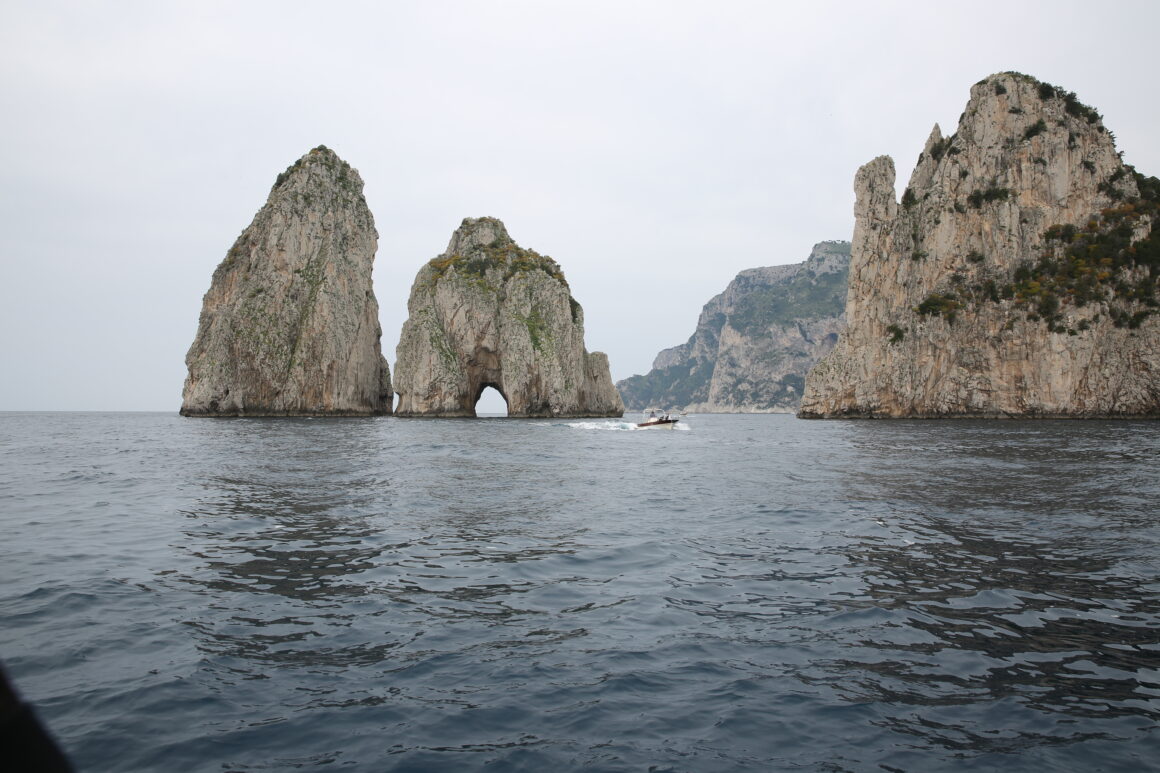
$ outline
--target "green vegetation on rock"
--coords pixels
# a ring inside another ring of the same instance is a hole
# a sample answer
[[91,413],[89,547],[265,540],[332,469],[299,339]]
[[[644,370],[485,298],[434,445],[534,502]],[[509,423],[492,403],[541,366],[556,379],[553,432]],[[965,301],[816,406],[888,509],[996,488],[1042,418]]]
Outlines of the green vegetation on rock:
[[635,375],[616,384],[627,408],[639,409],[650,407],[671,408],[705,402],[708,398],[708,392],[714,369],[714,363],[702,360],[690,360],[683,363],[662,369],[655,369],[644,375]]
[[[1041,317],[1055,332],[1071,332],[1063,323],[1063,314],[1068,306],[1081,307],[1091,303],[1104,303],[1116,326],[1134,328],[1160,308],[1157,293],[1160,276],[1160,181],[1138,175],[1132,170],[1142,195],[1103,210],[1082,228],[1072,225],[1054,225],[1044,233],[1045,248],[1037,261],[1022,265],[1014,272],[1012,284],[1002,289],[1000,295],[1013,298],[1016,304],[1034,310],[1029,316]],[[1150,224],[1147,236],[1134,242],[1131,238],[1143,221]]]
[[[1031,321],[1042,320],[1053,332],[1076,334],[1090,326],[1086,321],[1070,328],[1065,319],[1070,310],[1101,303],[1117,327],[1137,328],[1148,317],[1160,311],[1160,229],[1160,180],[1138,174],[1130,166],[1113,173],[1106,183],[1111,186],[1131,173],[1141,194],[1130,198],[1112,196],[1118,203],[1090,217],[1084,225],[1060,224],[1049,227],[1043,234],[1044,246],[1039,258],[1019,264],[1006,279],[986,275],[969,284],[958,274],[957,293],[932,293],[914,311],[920,315],[941,316],[953,322],[957,309],[1008,300]],[[973,252],[966,257],[970,263],[982,263],[983,255]],[[1133,236],[1146,223],[1149,231],[1143,238],[1133,241]]]
[[994,201],[1004,201],[1008,199],[1010,195],[1010,190],[1004,187],[992,186],[984,190],[977,189],[968,195],[968,204],[972,207],[977,209],[981,207],[984,202],[988,203]]
[[460,275],[481,280],[487,280],[488,271],[500,271],[503,283],[517,274],[542,271],[568,288],[568,284],[560,267],[552,258],[518,246],[514,242],[500,240],[493,244],[475,248],[470,255],[453,254],[432,259],[428,264],[434,271],[432,282],[443,276],[452,268]]
[[551,334],[546,320],[538,307],[533,307],[528,316],[520,318],[527,328],[533,349],[537,351],[542,351],[545,344],[550,342]]
[[956,136],[952,135],[941,139],[933,143],[930,149],[930,155],[935,161],[939,161],[944,155],[955,155],[959,152],[957,148],[953,147]]
[[[1057,99],[1064,101],[1064,110],[1068,115],[1085,120],[1088,124],[1099,124],[1102,120],[1102,116],[1093,108],[1080,102],[1075,93],[1066,90],[1023,73],[1012,71],[1008,71],[1003,74],[1036,86],[1039,98],[1045,101]],[[1006,89],[997,80],[994,85],[996,95],[1006,94]]]
[[728,324],[740,332],[750,334],[765,330],[771,326],[791,323],[794,319],[838,316],[843,312],[846,297],[847,271],[812,276],[807,272],[800,273],[787,283],[759,288],[741,297],[727,317]]
[[1047,126],[1044,120],[1040,118],[1025,131],[1023,135],[1023,140],[1028,140],[1046,131],[1047,130]]
[[950,322],[954,321],[957,309],[962,306],[955,294],[932,293],[914,309],[917,314],[924,316],[942,316]]

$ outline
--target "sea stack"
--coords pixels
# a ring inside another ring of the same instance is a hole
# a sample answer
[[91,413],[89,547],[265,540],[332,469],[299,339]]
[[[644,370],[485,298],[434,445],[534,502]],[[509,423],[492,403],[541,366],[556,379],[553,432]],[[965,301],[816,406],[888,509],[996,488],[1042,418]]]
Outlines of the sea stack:
[[306,154],[278,177],[266,202],[218,266],[204,300],[197,335],[186,357],[189,374],[184,385],[182,416],[350,416],[390,414],[393,398],[388,367],[381,353],[378,308],[372,286],[372,267],[377,245],[377,234],[358,172],[323,145]]
[[1156,290],[1160,273],[1160,233],[1156,229],[1160,183],[1124,165],[1099,114],[1070,93],[1020,73],[1001,73],[976,84],[955,133],[945,138],[935,125],[900,202],[896,201],[894,163],[883,156],[860,168],[855,179],[855,227],[846,307],[847,325],[834,350],[809,372],[799,417],[1160,417],[1160,320]]
[[426,417],[474,417],[476,403],[486,386],[495,388],[507,402],[509,417],[622,417],[624,406],[612,382],[606,355],[585,350],[582,308],[572,297],[560,267],[553,259],[517,245],[497,218],[465,219],[453,235],[445,252],[427,263],[417,274],[408,303],[409,316],[403,327],[395,367],[395,389],[399,396],[397,416]]

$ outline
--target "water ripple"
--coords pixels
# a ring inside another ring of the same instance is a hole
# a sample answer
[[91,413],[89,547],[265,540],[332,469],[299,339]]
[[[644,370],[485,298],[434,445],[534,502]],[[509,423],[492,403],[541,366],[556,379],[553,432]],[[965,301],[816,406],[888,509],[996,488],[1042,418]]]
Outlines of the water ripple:
[[0,648],[11,673],[83,770],[297,770],[341,766],[396,771],[577,768],[604,770],[1144,770],[1160,755],[1160,528],[1154,508],[1160,432],[1155,424],[1126,422],[799,422],[779,416],[694,416],[686,433],[617,432],[621,422],[503,422],[370,420],[191,421],[160,414],[2,414],[0,505],[6,535],[0,592]]

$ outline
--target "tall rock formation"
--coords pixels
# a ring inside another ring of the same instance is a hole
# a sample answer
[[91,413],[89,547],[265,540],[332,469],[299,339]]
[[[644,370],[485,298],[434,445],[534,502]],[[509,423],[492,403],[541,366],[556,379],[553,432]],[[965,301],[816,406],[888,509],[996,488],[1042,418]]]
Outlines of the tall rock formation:
[[197,335],[185,359],[190,372],[185,383],[181,415],[195,416],[389,415],[393,399],[387,363],[381,354],[378,307],[370,281],[378,234],[362,193],[363,185],[359,173],[322,145],[310,151],[278,177],[265,204],[216,269],[204,300]]
[[804,263],[751,269],[741,272],[727,287],[704,306],[695,332],[685,344],[659,352],[649,374],[633,376],[616,384],[627,406],[632,409],[681,407],[698,412],[794,412],[800,400],[806,373],[821,357],[832,349],[845,322],[843,317],[850,252],[849,242],[832,241],[816,244]]
[[834,350],[810,372],[800,413],[802,417],[1123,417],[1160,415],[1160,319],[1157,315],[1157,279],[1160,274],[1160,233],[1155,230],[1160,183],[1124,165],[1099,115],[1067,92],[1018,73],[1001,73],[976,84],[956,132],[945,139],[935,125],[899,204],[895,198],[893,161],[881,156],[856,173],[855,228],[846,311],[849,324]]
[[398,416],[475,417],[475,406],[485,387],[493,387],[506,399],[509,417],[620,417],[624,407],[611,379],[607,357],[601,353],[588,353],[584,347],[583,311],[572,295],[557,262],[515,244],[500,221],[493,218],[468,219],[454,232],[446,251],[419,270],[408,301],[409,316],[403,327],[397,351],[395,388],[399,396]]

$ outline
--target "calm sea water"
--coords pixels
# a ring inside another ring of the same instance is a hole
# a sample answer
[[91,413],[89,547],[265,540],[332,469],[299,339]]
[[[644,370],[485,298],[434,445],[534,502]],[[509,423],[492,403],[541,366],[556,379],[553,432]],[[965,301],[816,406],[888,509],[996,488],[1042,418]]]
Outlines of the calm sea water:
[[617,421],[437,420],[193,420],[165,414],[8,414],[0,416],[0,660],[82,771],[220,771],[346,769],[377,771],[940,771],[1157,770],[1160,755],[1160,422],[805,422],[786,416],[694,416],[680,432],[639,432]]

